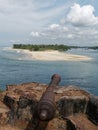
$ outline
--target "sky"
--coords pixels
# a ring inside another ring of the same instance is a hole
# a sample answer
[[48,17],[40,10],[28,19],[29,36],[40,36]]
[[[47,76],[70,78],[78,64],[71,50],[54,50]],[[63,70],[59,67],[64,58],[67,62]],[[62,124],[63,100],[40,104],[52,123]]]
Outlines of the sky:
[[0,45],[6,44],[7,45],[15,44],[20,43],[25,44],[23,43],[30,44],[62,44],[69,45],[90,46],[97,46],[98,44],[98,1],[96,0],[0,0]]

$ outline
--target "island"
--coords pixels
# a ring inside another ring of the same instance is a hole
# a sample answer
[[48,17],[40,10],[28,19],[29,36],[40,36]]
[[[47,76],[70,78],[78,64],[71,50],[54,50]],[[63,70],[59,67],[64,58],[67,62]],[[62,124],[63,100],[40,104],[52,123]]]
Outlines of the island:
[[[67,49],[68,50],[72,48],[77,48],[77,46],[72,46],[62,45],[64,44],[60,45],[41,45],[43,44],[39,45],[25,44],[14,44],[13,46],[13,50],[17,51],[18,53],[22,53],[21,52],[27,55],[28,57],[28,59],[40,60],[47,61],[80,61],[91,60],[92,58],[88,56],[78,55],[67,53]],[[22,60],[21,58],[18,60]]]

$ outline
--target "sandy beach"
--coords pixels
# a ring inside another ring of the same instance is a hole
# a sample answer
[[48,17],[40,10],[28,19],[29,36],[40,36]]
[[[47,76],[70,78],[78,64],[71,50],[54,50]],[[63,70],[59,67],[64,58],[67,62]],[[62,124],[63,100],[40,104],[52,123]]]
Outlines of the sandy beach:
[[50,61],[83,61],[90,60],[93,58],[86,56],[80,55],[76,55],[63,52],[62,52],[55,50],[40,51],[32,51],[21,49],[11,49],[18,52],[16,53],[21,53],[21,52],[25,54],[27,54],[28,58],[31,59],[37,60]]

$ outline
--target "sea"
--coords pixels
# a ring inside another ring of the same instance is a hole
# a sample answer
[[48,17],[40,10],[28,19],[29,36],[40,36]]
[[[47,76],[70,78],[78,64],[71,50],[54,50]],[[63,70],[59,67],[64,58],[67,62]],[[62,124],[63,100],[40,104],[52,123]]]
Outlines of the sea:
[[68,53],[82,55],[88,56],[92,57],[92,60],[86,61],[42,61],[30,59],[27,55],[22,52],[12,50],[8,48],[10,47],[0,46],[0,89],[5,90],[7,85],[24,83],[27,82],[37,82],[45,84],[47,84],[50,82],[52,74],[59,74],[61,77],[61,81],[59,85],[62,86],[73,85],[81,88],[97,96],[98,96],[98,50],[86,49],[72,49],[67,51],[66,53]]

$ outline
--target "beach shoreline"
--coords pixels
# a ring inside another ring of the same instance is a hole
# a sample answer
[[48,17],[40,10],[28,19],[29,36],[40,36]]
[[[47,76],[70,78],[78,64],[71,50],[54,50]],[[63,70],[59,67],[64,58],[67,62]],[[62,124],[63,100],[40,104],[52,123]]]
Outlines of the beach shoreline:
[[27,55],[29,59],[39,60],[48,61],[85,61],[92,60],[92,58],[88,56],[81,55],[77,55],[64,52],[61,52],[57,50],[53,50],[39,51],[31,51],[24,49],[17,49],[9,48],[12,50],[17,52],[18,53],[23,53]]

